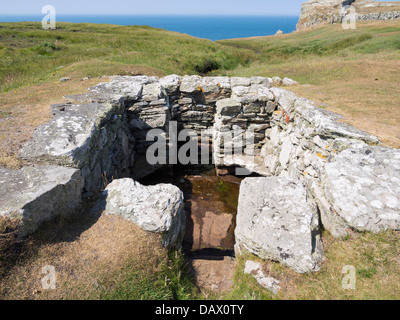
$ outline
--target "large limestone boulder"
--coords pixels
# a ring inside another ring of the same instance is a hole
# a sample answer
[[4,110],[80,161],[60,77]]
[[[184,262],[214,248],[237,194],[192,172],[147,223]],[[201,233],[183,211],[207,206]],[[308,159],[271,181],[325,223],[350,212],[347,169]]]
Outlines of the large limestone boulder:
[[[345,224],[358,231],[365,231],[378,232],[390,229],[400,230],[400,150],[363,144],[358,144],[341,152],[332,162],[326,164],[322,178],[325,195],[331,206],[331,214],[337,215],[344,220]],[[343,232],[339,225],[331,226],[333,234]],[[330,216],[325,218],[323,210],[322,220],[330,220]]]
[[237,223],[237,227],[235,231],[237,250],[240,254],[242,248],[264,259],[278,261],[298,272],[302,273],[319,270],[319,264],[323,257],[321,240],[319,235],[318,218],[316,207],[312,200],[308,197],[305,186],[298,180],[287,178],[270,177],[266,178],[247,178],[243,180],[240,189]]
[[183,199],[183,193],[175,186],[168,184],[160,184],[152,186],[145,186],[129,178],[115,180],[108,185],[94,209],[100,211],[104,210],[104,214],[109,215],[119,215],[125,219],[136,224],[146,231],[154,233],[160,233],[163,237],[163,246],[168,247],[174,246],[180,247],[184,236],[185,220],[185,215]]
[[50,220],[56,216],[75,213],[79,208],[82,200],[81,195],[83,187],[83,180],[79,170],[65,167],[53,166],[42,166],[40,167],[25,167],[20,170],[14,170],[0,169],[0,192],[1,196],[0,205],[0,217],[15,219],[20,221],[18,233],[20,237],[24,236],[35,231],[44,221]]

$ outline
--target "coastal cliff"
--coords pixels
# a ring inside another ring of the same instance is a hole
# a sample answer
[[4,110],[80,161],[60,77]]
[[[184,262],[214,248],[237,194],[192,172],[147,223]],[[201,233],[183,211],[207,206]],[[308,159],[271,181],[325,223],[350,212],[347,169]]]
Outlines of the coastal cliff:
[[301,30],[322,24],[331,24],[341,22],[342,17],[341,12],[343,7],[349,6],[355,9],[357,20],[381,20],[400,19],[400,2],[382,2],[367,0],[309,0],[303,3],[299,20],[297,26],[297,30]]

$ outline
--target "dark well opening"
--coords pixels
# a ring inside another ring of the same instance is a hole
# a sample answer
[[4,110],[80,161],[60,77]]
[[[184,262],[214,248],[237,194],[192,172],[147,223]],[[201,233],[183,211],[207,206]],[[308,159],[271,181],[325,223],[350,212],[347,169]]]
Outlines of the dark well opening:
[[224,256],[234,256],[234,251],[235,239],[234,232],[236,225],[236,218],[240,184],[244,177],[234,176],[235,168],[228,168],[220,170],[216,170],[213,164],[205,165],[197,164],[181,165],[180,164],[167,166],[146,177],[138,181],[144,185],[152,185],[162,183],[169,183],[177,186],[184,193],[184,197],[186,216],[186,229],[183,244],[183,249],[187,257],[194,259],[199,258],[203,259],[218,260],[223,259]]

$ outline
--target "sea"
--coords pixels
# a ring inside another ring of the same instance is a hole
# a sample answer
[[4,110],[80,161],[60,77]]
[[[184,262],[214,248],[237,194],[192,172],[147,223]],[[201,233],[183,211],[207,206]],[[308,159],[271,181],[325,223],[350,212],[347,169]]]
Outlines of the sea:
[[[188,34],[195,37],[208,39],[213,41],[226,39],[273,35],[279,30],[288,33],[295,31],[297,22],[299,18],[298,16],[145,16],[123,15],[57,15],[56,20],[60,22],[87,23],[112,24],[121,25],[144,25],[178,32]],[[0,15],[0,22],[36,21],[41,22],[44,16],[27,16],[4,16]]]

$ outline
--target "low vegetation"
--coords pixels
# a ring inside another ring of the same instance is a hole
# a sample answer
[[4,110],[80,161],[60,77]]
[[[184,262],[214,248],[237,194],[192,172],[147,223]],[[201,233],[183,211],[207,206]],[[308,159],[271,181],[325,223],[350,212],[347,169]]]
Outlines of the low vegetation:
[[[310,274],[298,274],[278,263],[270,262],[265,262],[254,256],[249,254],[240,257],[235,276],[235,285],[232,291],[222,298],[229,299],[289,299],[312,300],[395,300],[399,299],[400,287],[400,276],[398,272],[400,265],[400,254],[399,250],[400,238],[400,232],[391,231],[382,234],[360,233],[353,233],[346,239],[336,240],[327,233],[323,234],[325,259],[319,272]],[[249,275],[243,273],[244,265],[247,260],[262,262],[264,274],[280,281],[281,290],[275,297],[264,289]],[[351,266],[356,269],[355,289],[345,289],[342,285],[342,281],[348,273],[344,267]]]
[[[181,252],[164,250],[161,245],[160,237],[146,232],[119,217],[111,217],[99,216],[83,212],[67,218],[59,218],[45,224],[33,235],[21,242],[14,242],[0,248],[0,299],[59,299],[148,300],[197,299],[199,295],[192,276],[185,268],[185,261]],[[56,288],[52,290],[43,290],[42,279],[47,275],[43,271],[44,266],[54,266],[56,274]],[[7,235],[7,229],[0,236]]]
[[[400,76],[400,21],[357,23],[357,30],[342,30],[340,25],[326,26],[286,35],[230,40],[214,42],[150,27],[59,23],[57,30],[42,30],[39,23],[0,23],[0,165],[17,169],[24,164],[15,156],[22,144],[28,140],[37,126],[48,121],[51,115],[48,106],[61,101],[64,95],[82,92],[88,87],[105,80],[97,77],[114,74],[131,75],[142,74],[161,76],[168,74],[201,74],[237,76],[286,76],[297,80],[302,85],[289,88],[302,96],[312,99],[320,106],[344,115],[344,120],[379,137],[386,146],[400,147]],[[39,232],[20,243],[13,236],[14,226],[8,221],[0,220],[0,297],[6,299],[202,299],[180,253],[164,251],[158,238],[143,232],[133,225],[107,217],[78,216],[80,219],[58,220],[44,226]],[[334,240],[328,234],[324,235],[326,258],[320,272],[308,275],[298,275],[275,263],[266,263],[263,271],[281,280],[282,292],[274,297],[260,287],[251,276],[242,274],[245,259],[256,257],[247,256],[239,259],[233,290],[228,293],[208,296],[208,298],[241,299],[398,299],[400,290],[399,268],[400,260],[399,255],[400,236],[398,232],[387,232],[382,234],[353,234],[346,240]],[[61,273],[57,290],[44,291],[40,289],[41,267],[53,264]],[[357,271],[357,289],[353,291],[341,289],[342,271],[343,265],[353,265]],[[60,77],[72,77],[71,81],[59,83]]]

